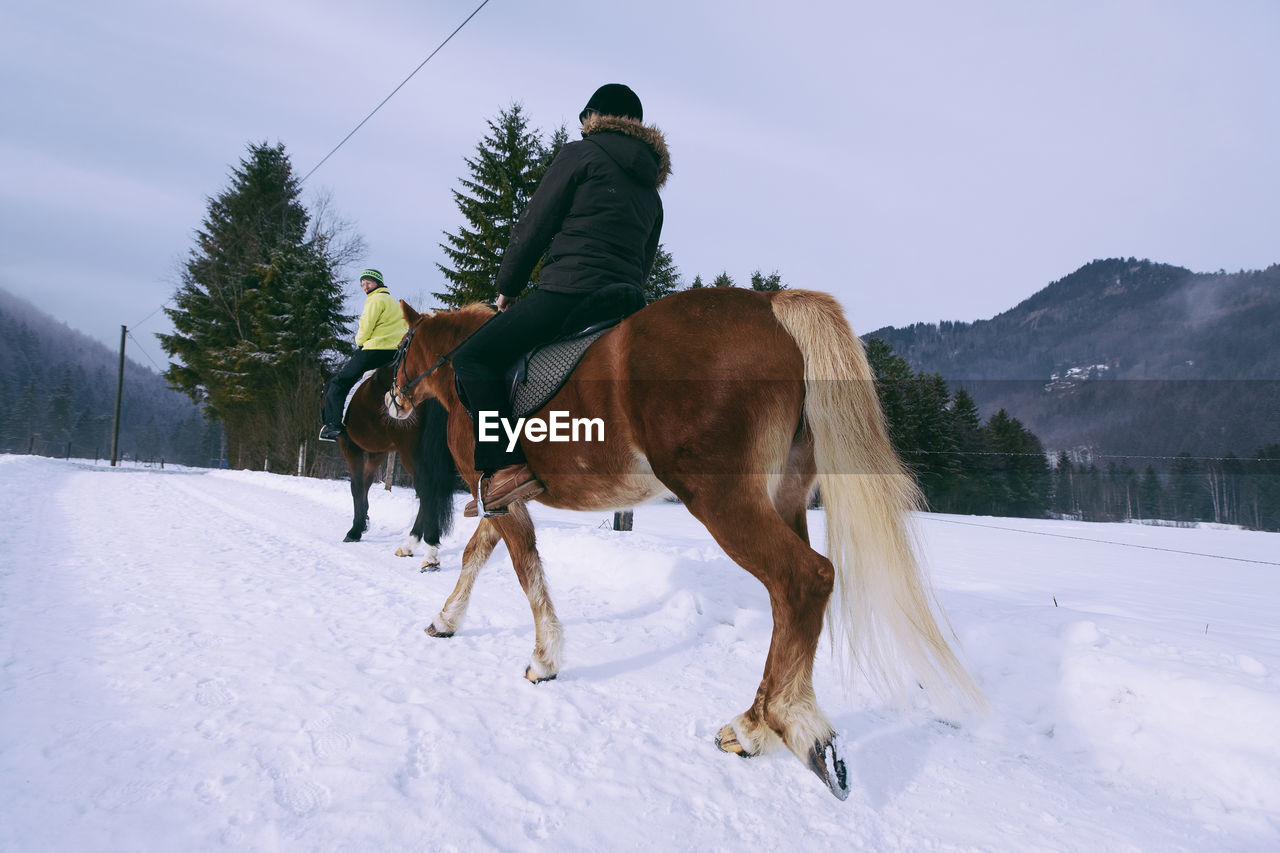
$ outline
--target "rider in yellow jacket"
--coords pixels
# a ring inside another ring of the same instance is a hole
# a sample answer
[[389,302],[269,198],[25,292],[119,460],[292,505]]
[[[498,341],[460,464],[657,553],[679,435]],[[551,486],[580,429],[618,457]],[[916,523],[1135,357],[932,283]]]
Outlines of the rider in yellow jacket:
[[333,377],[329,382],[322,415],[323,425],[319,437],[323,440],[333,441],[343,432],[342,411],[348,392],[364,373],[388,363],[392,360],[397,346],[408,328],[400,304],[390,293],[384,282],[381,272],[375,269],[367,269],[361,274],[360,283],[366,297],[355,340],[360,348]]

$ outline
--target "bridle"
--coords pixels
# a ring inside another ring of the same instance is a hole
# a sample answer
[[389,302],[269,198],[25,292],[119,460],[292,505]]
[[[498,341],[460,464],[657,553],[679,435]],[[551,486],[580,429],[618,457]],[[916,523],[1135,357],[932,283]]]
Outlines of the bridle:
[[499,314],[494,314],[456,346],[440,357],[428,368],[406,383],[401,383],[399,379],[406,357],[409,345],[425,317],[420,318],[418,322],[410,328],[398,345],[391,363],[393,370],[393,380],[390,392],[393,402],[401,400],[412,404],[412,399],[409,395],[414,387],[449,362],[455,353]]
[[423,318],[413,325],[398,344],[391,363],[393,370],[393,379],[390,393],[392,400],[399,407],[401,399],[407,404],[406,408],[412,408],[412,399],[409,394],[417,385],[441,367],[446,364],[457,348],[442,356],[433,364],[410,381],[406,383],[400,383],[400,376],[405,362],[408,349],[417,330],[421,324]]

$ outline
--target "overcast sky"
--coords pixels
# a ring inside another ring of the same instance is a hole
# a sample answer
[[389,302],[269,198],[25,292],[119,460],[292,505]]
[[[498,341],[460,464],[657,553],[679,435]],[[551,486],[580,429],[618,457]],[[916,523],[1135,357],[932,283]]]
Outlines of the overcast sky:
[[[463,222],[450,196],[491,117],[517,100],[543,132],[573,122],[591,92],[603,82],[628,82],[669,141],[674,173],[666,188],[664,242],[686,280],[726,271],[744,285],[753,270],[778,271],[789,285],[832,292],[842,301],[857,332],[914,322],[990,318],[1094,258],[1137,256],[1203,271],[1258,269],[1280,261],[1280,6],[1276,0],[1021,0],[836,2],[493,0],[305,185],[308,200],[322,190],[368,242],[365,264],[383,269],[393,293],[423,305],[442,286],[440,241]],[[155,333],[169,328],[158,308],[171,296],[209,197],[228,187],[230,170],[251,141],[284,142],[300,175],[307,172],[474,10],[481,0],[367,0],[363,2],[230,0],[7,3],[0,12],[0,284],[113,347],[126,323],[146,352],[137,361],[164,364]]]

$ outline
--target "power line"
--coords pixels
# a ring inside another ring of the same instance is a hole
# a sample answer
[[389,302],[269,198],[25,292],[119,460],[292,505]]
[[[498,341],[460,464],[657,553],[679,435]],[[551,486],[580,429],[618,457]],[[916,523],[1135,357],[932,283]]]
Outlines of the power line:
[[[469,23],[490,0],[483,0],[469,16],[447,37],[398,85],[330,151],[310,170],[297,183],[303,184],[335,153],[351,138],[402,88],[468,23]],[[172,300],[167,300],[134,326],[138,326],[147,321],[165,307]]]
[[143,347],[140,342],[133,334],[131,328],[127,328],[127,333],[128,337],[133,340],[137,348],[152,364],[156,369],[163,377],[165,371],[161,368]]
[[925,514],[924,517],[937,522],[1034,535],[1059,538],[1125,547],[1240,562],[1274,566],[1280,566],[1280,562],[1234,557],[1153,546],[1053,533],[960,521],[953,519],[940,518],[932,514]]
[[128,327],[128,328],[132,329],[145,323],[166,307],[172,298],[166,300],[142,320]]
[[308,172],[300,179],[299,184],[303,183],[316,171],[357,132],[414,76],[490,1],[483,0],[477,8],[446,38],[398,85],[327,154]]

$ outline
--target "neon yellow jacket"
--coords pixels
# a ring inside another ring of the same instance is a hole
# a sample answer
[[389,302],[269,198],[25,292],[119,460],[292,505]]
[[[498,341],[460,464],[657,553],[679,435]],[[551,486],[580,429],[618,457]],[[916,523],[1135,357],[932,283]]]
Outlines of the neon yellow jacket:
[[379,287],[367,294],[355,339],[356,344],[366,350],[394,350],[408,329],[408,325],[403,316],[402,308],[386,287]]

